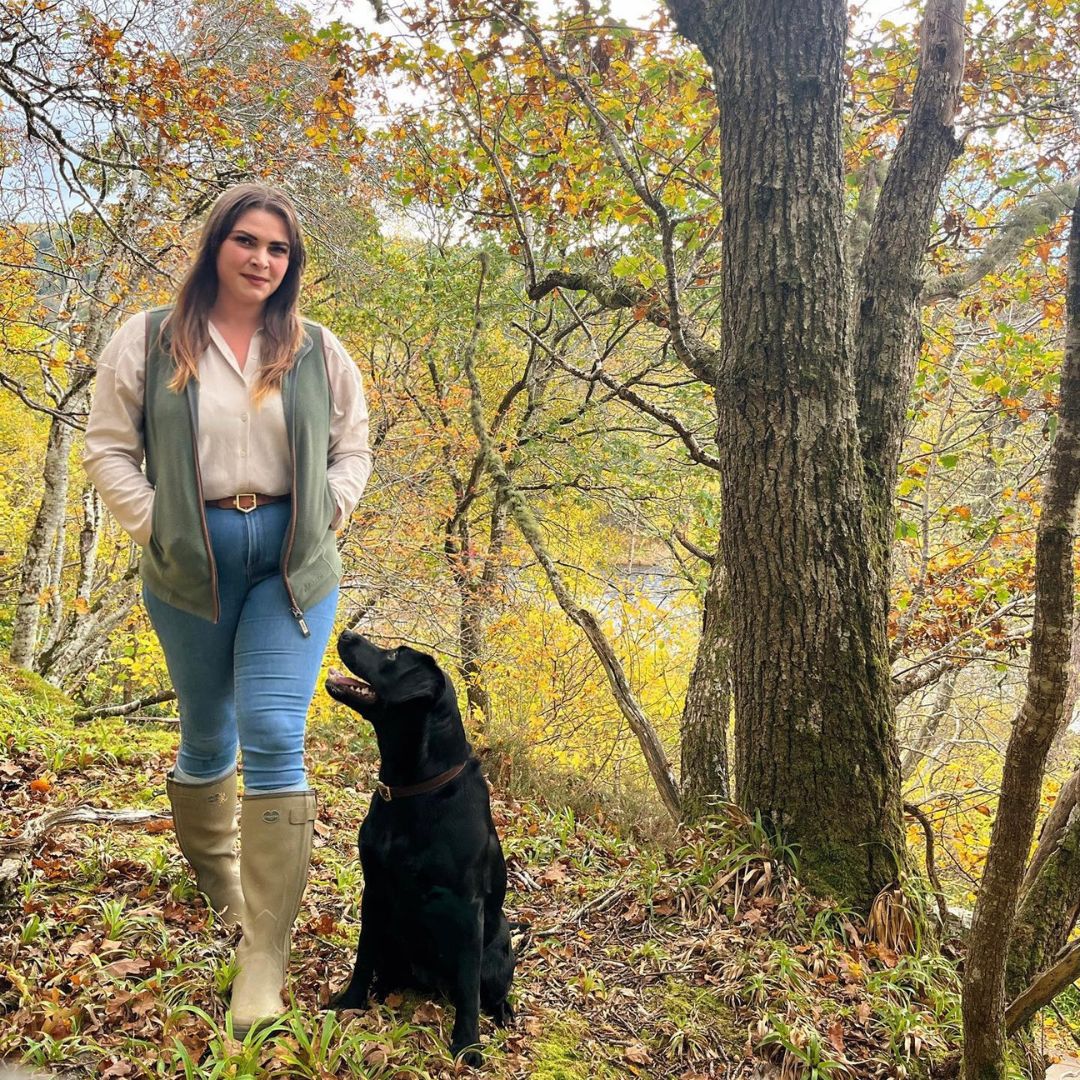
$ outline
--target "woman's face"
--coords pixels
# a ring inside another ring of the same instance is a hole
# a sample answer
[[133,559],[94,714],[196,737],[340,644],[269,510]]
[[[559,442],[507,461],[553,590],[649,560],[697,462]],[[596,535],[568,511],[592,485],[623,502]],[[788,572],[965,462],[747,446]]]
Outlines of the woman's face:
[[284,221],[275,212],[259,209],[252,209],[243,213],[237,220],[219,248],[216,264],[218,279],[218,302],[224,301],[232,306],[247,308],[256,307],[261,308],[280,285],[289,267],[290,247],[288,232]]

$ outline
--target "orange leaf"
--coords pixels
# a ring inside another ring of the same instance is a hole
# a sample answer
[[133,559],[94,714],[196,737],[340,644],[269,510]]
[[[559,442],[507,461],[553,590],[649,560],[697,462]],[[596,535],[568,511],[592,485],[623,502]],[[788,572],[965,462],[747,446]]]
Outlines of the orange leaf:
[[34,792],[45,793],[51,791],[53,786],[51,781],[44,777],[39,777],[30,782],[29,786]]
[[844,1029],[842,1021],[836,1020],[828,1029],[828,1038],[830,1043],[836,1052],[842,1055],[844,1052]]

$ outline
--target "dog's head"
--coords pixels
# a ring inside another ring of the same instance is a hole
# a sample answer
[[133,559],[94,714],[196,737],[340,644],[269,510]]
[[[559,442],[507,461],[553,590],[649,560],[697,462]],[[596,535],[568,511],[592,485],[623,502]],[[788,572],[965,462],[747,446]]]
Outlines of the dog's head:
[[403,709],[422,711],[429,708],[442,697],[447,687],[447,679],[433,657],[405,645],[389,649],[382,649],[361,635],[351,631],[344,631],[338,638],[338,654],[352,676],[331,668],[325,683],[326,690],[336,700],[356,710],[374,724],[389,714],[401,713]]

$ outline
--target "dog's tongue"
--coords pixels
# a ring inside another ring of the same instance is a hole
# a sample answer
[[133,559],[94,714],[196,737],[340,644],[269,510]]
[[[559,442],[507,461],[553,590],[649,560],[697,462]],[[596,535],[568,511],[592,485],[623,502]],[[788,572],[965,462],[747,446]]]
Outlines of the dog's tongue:
[[328,671],[328,677],[336,683],[358,689],[365,689],[369,688],[367,683],[344,673],[332,666]]

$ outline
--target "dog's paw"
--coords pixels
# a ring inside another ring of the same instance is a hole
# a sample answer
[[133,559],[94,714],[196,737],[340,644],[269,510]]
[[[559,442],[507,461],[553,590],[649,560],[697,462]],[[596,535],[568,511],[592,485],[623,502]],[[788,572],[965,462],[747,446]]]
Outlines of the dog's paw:
[[514,1016],[513,1010],[509,1000],[505,999],[492,1009],[491,1015],[495,1024],[500,1027],[507,1027],[513,1022]]
[[365,1010],[368,1006],[368,995],[355,993],[350,986],[335,996],[331,997],[326,1007],[329,1010]]
[[472,1068],[477,1068],[481,1067],[483,1060],[482,1054],[478,1047],[474,1044],[465,1044],[459,1045],[452,1043],[450,1049],[455,1061],[460,1061]]

